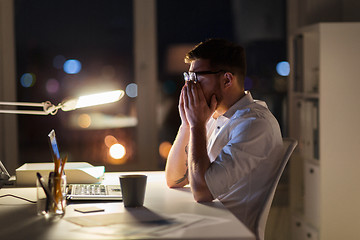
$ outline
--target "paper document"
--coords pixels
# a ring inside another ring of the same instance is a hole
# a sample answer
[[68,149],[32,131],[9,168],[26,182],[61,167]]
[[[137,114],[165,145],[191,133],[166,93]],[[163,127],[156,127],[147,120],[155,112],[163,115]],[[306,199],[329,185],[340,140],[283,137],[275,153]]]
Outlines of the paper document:
[[145,238],[156,239],[169,238],[180,238],[183,236],[187,229],[213,225],[228,221],[228,220],[220,218],[193,214],[189,214],[185,213],[163,216],[155,214],[142,215],[140,220],[136,216],[131,217],[131,214],[127,213],[116,213],[112,214],[101,214],[89,216],[65,218],[68,221],[84,227],[76,230],[88,233],[102,235],[109,237],[132,239]]

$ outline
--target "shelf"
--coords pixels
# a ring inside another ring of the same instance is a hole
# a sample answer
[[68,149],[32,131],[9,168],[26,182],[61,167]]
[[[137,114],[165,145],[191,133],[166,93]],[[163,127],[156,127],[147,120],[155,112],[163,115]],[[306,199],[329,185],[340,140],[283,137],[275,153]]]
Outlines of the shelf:
[[[360,191],[354,191],[355,184],[360,182],[358,154],[360,130],[360,109],[356,105],[358,101],[360,82],[356,80],[360,74],[360,69],[357,65],[360,60],[360,23],[344,23],[321,23],[301,29],[289,38],[289,61],[293,71],[290,77],[288,94],[289,104],[289,136],[299,140],[298,149],[295,160],[292,156],[290,168],[290,204],[293,217],[299,216],[304,226],[312,226],[316,230],[310,234],[320,240],[345,239],[358,239],[357,223],[360,218],[360,211],[353,211],[360,200]],[[341,221],[334,221],[334,219],[341,219]],[[296,239],[309,239],[301,237]]]

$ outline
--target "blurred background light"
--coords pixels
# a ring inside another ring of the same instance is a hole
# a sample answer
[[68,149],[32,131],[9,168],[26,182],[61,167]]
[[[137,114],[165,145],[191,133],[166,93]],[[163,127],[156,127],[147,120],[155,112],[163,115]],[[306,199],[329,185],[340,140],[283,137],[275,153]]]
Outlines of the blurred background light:
[[106,146],[109,148],[113,145],[119,142],[117,140],[115,137],[111,135],[107,135],[104,140]]
[[170,142],[166,141],[165,141],[161,143],[159,147],[159,152],[160,156],[164,158],[165,159],[167,159],[169,153],[172,146],[172,144]]
[[60,84],[59,83],[56,79],[52,78],[50,78],[46,83],[46,89],[48,93],[54,93],[58,92]]
[[[88,113],[89,118],[91,119],[91,124],[85,129],[100,130],[109,129],[122,128],[133,127],[137,126],[138,122],[138,120],[136,117],[120,115],[112,115],[106,114],[99,112],[95,112],[91,113]],[[74,129],[82,129],[84,128],[79,125],[79,119],[81,114],[75,112],[70,114],[69,117],[69,121],[67,127]],[[109,147],[113,144],[106,146]]]
[[276,69],[277,73],[282,76],[288,76],[290,72],[290,66],[289,62],[285,61],[284,61],[277,63]]
[[127,85],[126,89],[126,93],[129,97],[133,98],[137,97],[138,93],[138,88],[137,84],[133,83],[131,83]]
[[26,88],[32,87],[35,83],[36,80],[36,76],[32,73],[25,73],[21,76],[20,81],[21,85]]
[[89,128],[89,125],[90,127],[92,120],[91,122],[91,117],[87,114],[81,114],[80,116],[79,114],[78,121],[78,125],[82,128]]
[[80,72],[81,70],[81,66],[82,68],[80,61],[79,61],[75,59],[70,59],[66,61],[65,62],[63,66],[64,71],[69,74],[76,74]]
[[53,67],[57,69],[62,69],[64,64],[66,60],[66,58],[65,57],[61,55],[58,55],[54,57],[53,62]]
[[110,156],[115,159],[120,159],[124,157],[126,153],[126,150],[124,146],[118,143],[114,144],[110,147],[109,152]]

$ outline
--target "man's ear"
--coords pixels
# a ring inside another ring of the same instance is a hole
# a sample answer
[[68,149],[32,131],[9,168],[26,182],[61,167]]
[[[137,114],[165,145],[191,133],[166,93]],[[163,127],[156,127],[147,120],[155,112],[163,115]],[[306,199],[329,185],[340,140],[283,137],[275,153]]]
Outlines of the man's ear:
[[224,75],[224,88],[230,87],[233,84],[234,78],[233,74],[229,72],[226,72]]

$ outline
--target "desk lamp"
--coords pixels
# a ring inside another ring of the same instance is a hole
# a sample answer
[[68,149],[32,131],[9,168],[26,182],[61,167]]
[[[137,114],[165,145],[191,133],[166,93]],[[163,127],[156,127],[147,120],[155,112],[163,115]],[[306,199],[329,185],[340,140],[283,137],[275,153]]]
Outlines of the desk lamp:
[[49,101],[47,101],[40,103],[16,102],[0,102],[0,105],[11,106],[36,107],[43,107],[42,111],[38,110],[39,111],[33,110],[4,110],[0,109],[0,113],[22,114],[43,115],[50,115],[48,114],[54,115],[57,113],[58,109],[62,109],[64,111],[69,111],[81,108],[93,106],[115,102],[121,99],[124,95],[124,90],[114,90],[116,91],[111,91],[94,94],[82,96],[78,98],[74,98],[66,99],[60,103],[56,106]]

